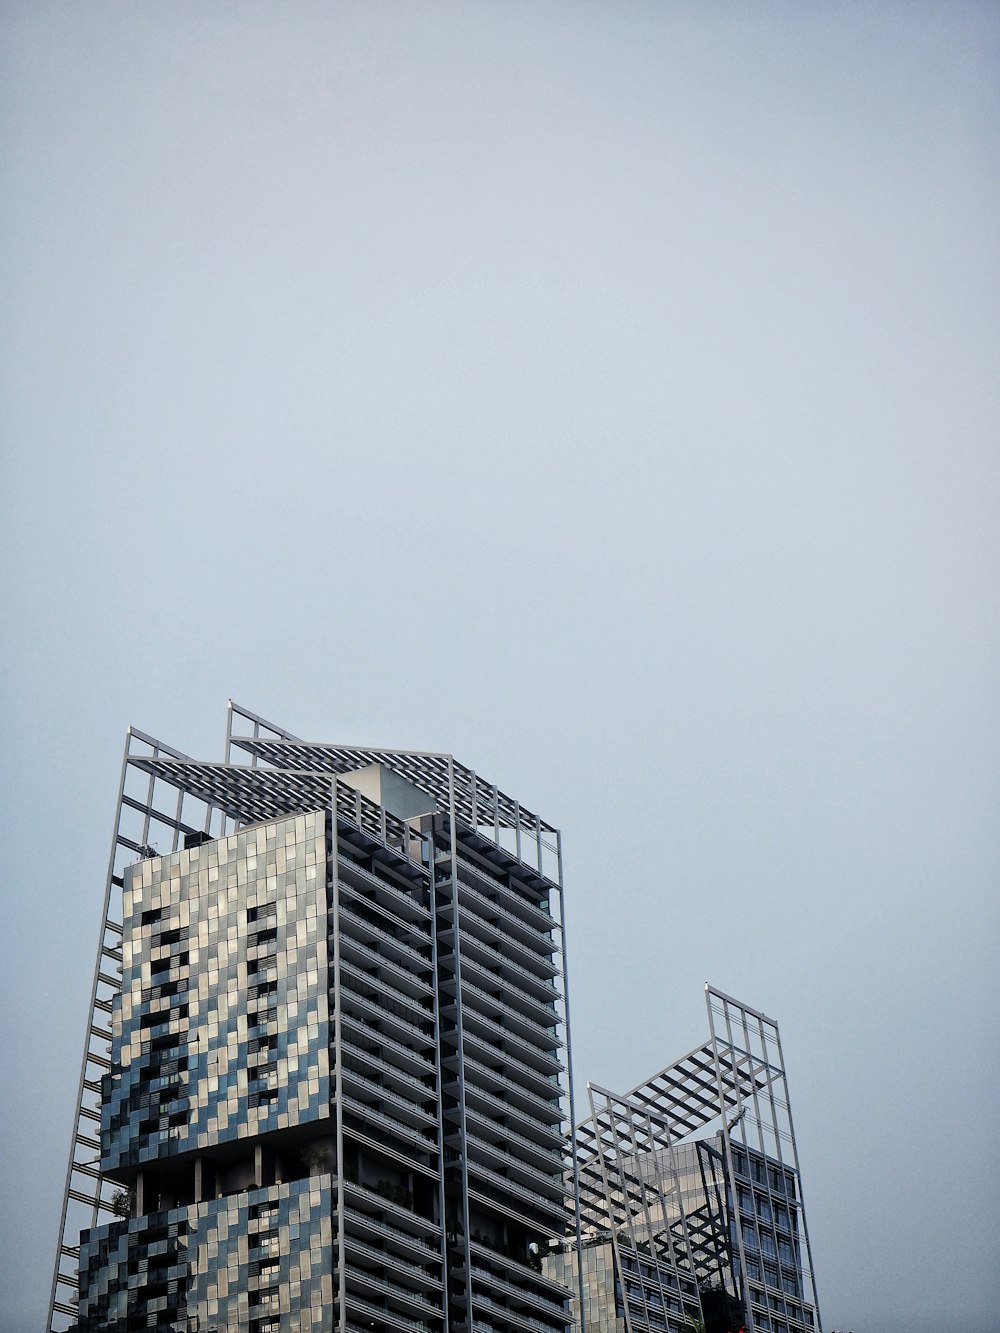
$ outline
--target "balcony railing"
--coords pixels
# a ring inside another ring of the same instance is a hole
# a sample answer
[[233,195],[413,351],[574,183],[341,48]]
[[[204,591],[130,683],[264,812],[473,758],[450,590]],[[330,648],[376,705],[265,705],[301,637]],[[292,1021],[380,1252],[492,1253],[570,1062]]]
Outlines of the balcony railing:
[[[430,1009],[433,992],[431,984],[359,940],[349,935],[342,935],[339,942],[341,957],[346,953],[355,959],[359,959],[361,964],[355,962],[356,969],[360,964],[361,970],[372,968],[380,984],[384,974],[388,976],[390,986],[405,996],[416,997],[421,1006]],[[430,962],[423,962],[423,970],[430,971]],[[369,976],[370,982],[376,978]]]
[[[498,970],[494,970],[462,950],[462,963],[463,987],[466,975],[470,975],[474,985],[479,978],[488,986],[502,988],[505,998],[503,1002],[506,1009],[516,1015],[525,1016],[540,1028],[555,1027],[562,1021],[556,1010],[516,985],[502,971],[502,960],[496,959]],[[558,998],[553,991],[552,1000]]]
[[350,888],[350,877],[355,876],[379,890],[405,901],[407,908],[426,920],[430,920],[430,912],[412,896],[404,891],[399,885],[381,878],[351,859],[340,855],[338,859],[338,871],[342,884],[347,884]]
[[[372,935],[400,956],[416,964],[419,972],[431,971],[431,959],[425,956],[417,949],[386,929],[372,923],[342,903],[340,911],[341,941],[345,938],[356,938],[360,933],[363,943],[367,944],[366,935]],[[427,940],[427,948],[430,949],[430,940]]]
[[[547,1004],[557,1002],[561,997],[551,979],[544,979],[515,961],[498,947],[489,944],[461,929],[459,935],[463,963],[468,956],[493,975],[501,977],[508,986],[516,986],[528,997],[544,1008]],[[440,938],[453,945],[454,939],[454,925],[442,932]]]
[[382,1011],[394,1014],[419,1030],[419,1023],[433,1018],[430,1005],[408,994],[389,986],[380,978],[376,978],[342,958],[340,967],[342,991]]
[[[428,1286],[439,1290],[443,1285],[439,1276],[433,1276],[424,1269],[416,1265],[402,1260],[397,1255],[389,1254],[348,1235],[344,1238],[349,1256],[363,1256],[375,1261],[384,1266],[394,1273],[406,1273]],[[428,1253],[428,1258],[433,1257]]]
[[[383,1276],[375,1276],[348,1263],[345,1269],[345,1277],[348,1283],[355,1282],[384,1293],[391,1298],[432,1315],[441,1316],[441,1308],[411,1289],[402,1286]],[[353,1293],[348,1290],[348,1301]]]
[[563,1095],[563,1089],[557,1078],[545,1074],[515,1058],[509,1051],[501,1050],[494,1046],[487,1040],[469,1029],[465,1033],[465,1041],[478,1055],[480,1059],[501,1061],[505,1070],[509,1070],[519,1076],[524,1086],[531,1092],[545,1100],[547,1095],[557,1097]]
[[[365,1090],[376,1095],[380,1101],[386,1101],[429,1124],[436,1124],[436,1116],[426,1111],[422,1106],[388,1089],[369,1074],[363,1072],[346,1060],[343,1064],[342,1076],[347,1081],[361,1085]],[[436,1095],[428,1089],[422,1089],[422,1101],[433,1100]]]
[[414,1067],[427,1075],[435,1075],[435,1066],[433,1060],[386,1035],[373,1024],[355,1016],[344,1013],[342,1017],[342,1025],[344,1029],[350,1028],[353,1041],[364,1049],[370,1049],[362,1043],[368,1041],[374,1043],[375,1052],[383,1050],[394,1053],[409,1066]]
[[[548,1175],[534,1167],[523,1158],[515,1156],[477,1137],[474,1133],[470,1132],[466,1137],[467,1155],[470,1165],[474,1162],[473,1153],[479,1151],[513,1170],[524,1173],[526,1178],[518,1183],[547,1197],[562,1203],[567,1193],[566,1185],[561,1174],[557,1176]],[[449,1136],[449,1144],[454,1147],[453,1139]]]
[[[347,1303],[350,1308],[375,1317],[376,1322],[373,1327],[378,1328],[383,1320],[410,1329],[417,1330],[421,1333],[430,1333],[431,1326],[423,1321],[407,1317],[391,1310],[387,1310],[348,1291],[346,1298]],[[370,1323],[365,1333],[372,1333],[372,1327]],[[349,1323],[349,1327],[357,1327]]]
[[461,871],[466,872],[480,881],[491,890],[504,895],[517,909],[517,914],[523,913],[526,919],[534,921],[539,929],[554,929],[558,924],[551,916],[512,887],[486,872],[463,857],[459,855],[459,866]]
[[484,1081],[495,1098],[495,1089],[500,1088],[506,1095],[506,1103],[502,1097],[497,1099],[506,1107],[508,1114],[512,1107],[524,1111],[548,1126],[559,1124],[565,1119],[564,1111],[556,1100],[548,1101],[536,1096],[497,1071],[493,1070],[466,1056],[464,1064],[466,1090],[473,1086],[480,1086]]
[[[492,1288],[509,1294],[520,1300],[533,1302],[542,1305],[557,1318],[565,1313],[562,1302],[557,1303],[556,1298],[548,1293],[542,1293],[536,1289],[528,1289],[506,1281],[491,1271],[473,1263],[469,1269],[473,1277],[489,1282]],[[568,1300],[570,1294],[567,1290],[564,1300]]]
[[[512,1007],[499,998],[488,993],[469,979],[470,975],[463,966],[462,985],[463,1004],[474,1008],[477,1013],[500,1013],[508,1030],[516,1028],[543,1051],[550,1052],[560,1049],[561,1045],[556,1028],[560,1021],[555,1011],[545,1010],[548,1022],[539,1022],[521,1010]],[[475,970],[487,977],[490,986],[503,985],[500,980],[480,968]]]
[[[412,1249],[428,1251],[428,1259],[436,1257],[440,1259],[440,1249],[438,1244],[424,1236],[416,1236],[362,1211],[349,1209],[345,1216],[349,1232],[352,1225],[375,1231],[394,1240],[404,1242]],[[375,1196],[381,1200],[381,1196]]]
[[466,1110],[469,1133],[477,1138],[480,1142],[491,1146],[493,1137],[502,1137],[505,1141],[518,1146],[524,1155],[521,1160],[530,1161],[542,1173],[554,1177],[563,1170],[564,1164],[565,1141],[562,1136],[547,1132],[548,1144],[541,1144],[522,1135],[506,1125],[502,1125],[468,1106]]
[[543,1050],[513,1032],[509,1028],[478,1012],[473,1005],[466,1005],[463,1010],[463,1021],[466,1031],[475,1030],[475,1035],[482,1040],[496,1042],[501,1041],[513,1045],[523,1061],[547,1076],[555,1077],[564,1071],[564,1066],[547,1050]]

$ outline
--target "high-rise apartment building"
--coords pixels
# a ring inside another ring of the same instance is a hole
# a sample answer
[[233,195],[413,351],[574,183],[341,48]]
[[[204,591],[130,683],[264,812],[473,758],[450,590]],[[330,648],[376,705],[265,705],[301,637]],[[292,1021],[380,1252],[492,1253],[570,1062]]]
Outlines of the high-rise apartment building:
[[568,1040],[560,847],[557,830],[449,756],[311,744],[231,704],[224,763],[199,763],[133,729],[128,737],[50,1315],[51,1330],[345,1333],[565,1333],[570,1320],[566,1286],[542,1272],[541,1252],[567,1229]]
[[710,1034],[707,1041],[623,1096],[589,1084],[590,1114],[578,1128],[581,1226],[580,1239],[552,1243],[543,1271],[572,1288],[575,1327],[589,1333],[688,1333],[702,1325],[707,1333],[819,1333],[820,1322],[784,1062],[776,1022],[710,987],[706,987]]

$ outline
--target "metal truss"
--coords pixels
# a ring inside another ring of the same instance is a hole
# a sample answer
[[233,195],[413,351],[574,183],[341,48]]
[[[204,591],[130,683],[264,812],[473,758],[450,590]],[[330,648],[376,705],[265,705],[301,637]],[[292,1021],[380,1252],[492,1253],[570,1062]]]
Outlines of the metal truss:
[[[775,1312],[784,1316],[788,1330],[820,1330],[820,1316],[781,1041],[776,1021],[719,991],[706,986],[706,997],[720,1092],[737,1067],[749,1059],[761,1075],[750,1084],[738,1083],[736,1114],[728,1117],[722,1134],[728,1179],[734,1185],[733,1220],[735,1269],[740,1276],[749,1330],[765,1322]],[[782,1232],[772,1227],[782,1208],[788,1220],[788,1254],[783,1253]],[[750,1196],[751,1207],[744,1209],[742,1190]],[[776,1241],[777,1255],[771,1249],[771,1240]],[[741,1175],[749,1184],[739,1185]]]
[[[661,1311],[671,1311],[680,1327],[693,1318],[705,1318],[700,1295],[710,1287],[743,1300],[746,1331],[769,1327],[776,1313],[783,1328],[819,1333],[819,1317],[781,1045],[775,1021],[706,985],[710,1040],[623,1095],[588,1084],[591,1114],[578,1128],[580,1216],[585,1240],[605,1240],[613,1246],[617,1273],[621,1275],[627,1333],[662,1326]],[[642,1282],[624,1281],[639,1261],[646,1272]]]
[[[679,1203],[680,1189],[669,1122],[650,1101],[640,1102],[588,1084],[591,1119],[599,1149],[585,1164],[581,1186],[588,1194],[587,1220],[593,1228],[597,1196],[604,1207],[599,1229],[609,1233],[614,1252],[616,1271],[621,1275],[627,1327],[631,1331],[635,1324],[650,1325],[656,1311],[662,1312],[673,1304],[681,1318],[689,1321],[702,1315],[684,1213]],[[640,1273],[640,1263],[645,1270],[647,1280],[635,1283],[631,1293],[626,1275]]]
[[[409,826],[337,778],[370,764],[384,764],[430,795],[470,830],[538,872],[559,895],[559,932],[566,941],[559,831],[449,755],[309,743],[230,701],[227,712],[225,763],[202,763],[133,727],[127,733],[77,1100],[76,1122],[68,1162],[47,1323],[50,1333],[62,1333],[77,1317],[79,1233],[115,1216],[113,1198],[119,1187],[100,1173],[102,1080],[110,1073],[113,1007],[121,988],[124,869],[136,860],[178,850],[187,838],[200,834],[220,839],[239,827],[307,809],[334,806],[339,816],[408,856],[419,860],[421,843]],[[567,1049],[569,1053],[569,998],[563,946],[563,1004]],[[571,1064],[568,1071],[570,1126],[575,1123]]]
[[177,763],[191,763],[186,755],[132,727],[127,734],[121,773],[114,834],[106,881],[102,921],[78,1091],[76,1124],[69,1154],[47,1325],[50,1330],[62,1330],[77,1317],[79,1232],[115,1215],[112,1200],[118,1187],[100,1173],[102,1080],[110,1073],[111,1027],[114,1001],[121,989],[122,943],[122,894],[125,866],[143,857],[177,849],[185,836],[217,828],[219,837],[226,818],[223,812],[161,777],[150,766],[165,760]]

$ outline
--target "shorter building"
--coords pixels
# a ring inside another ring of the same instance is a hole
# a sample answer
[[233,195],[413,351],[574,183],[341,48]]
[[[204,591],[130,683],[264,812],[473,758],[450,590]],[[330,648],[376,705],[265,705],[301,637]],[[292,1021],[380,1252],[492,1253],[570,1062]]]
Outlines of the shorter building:
[[582,1333],[687,1333],[701,1325],[707,1333],[821,1333],[782,1051],[776,1022],[706,986],[710,1033],[708,1041],[623,1096],[588,1084],[591,1114],[577,1129],[580,1184],[580,1231],[574,1240],[552,1243],[543,1271],[574,1290],[573,1315]]

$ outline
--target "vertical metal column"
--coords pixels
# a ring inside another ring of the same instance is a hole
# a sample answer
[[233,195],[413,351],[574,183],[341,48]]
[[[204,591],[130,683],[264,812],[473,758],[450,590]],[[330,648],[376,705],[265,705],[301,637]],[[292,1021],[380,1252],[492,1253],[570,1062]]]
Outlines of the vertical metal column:
[[[557,871],[559,886],[560,933],[567,1074],[570,1126],[570,1146],[573,1188],[574,1223],[577,1257],[577,1272],[580,1324],[581,1333],[586,1333],[582,1232],[580,1192],[580,1179],[576,1121],[576,1112],[570,1022],[570,1001],[568,971],[568,951],[566,945],[566,919],[563,886],[563,864],[561,840],[561,831],[556,831]],[[539,822],[538,829],[538,871],[542,875],[541,831]]]
[[330,886],[330,908],[328,948],[332,937],[332,974],[334,1001],[333,1027],[334,1067],[334,1099],[336,1159],[337,1277],[338,1305],[339,1309],[338,1326],[340,1333],[347,1333],[345,1216],[346,1212],[344,1144],[342,1102],[342,1022],[340,932],[339,857],[337,782],[335,776],[331,782],[331,789],[328,882]]
[[448,818],[453,936],[456,1036],[458,1058],[457,1062],[459,1117],[460,1163],[462,1190],[462,1219],[465,1268],[465,1292],[467,1325],[471,1329],[473,1325],[472,1289],[471,1269],[472,1265],[469,1206],[469,1192],[467,1154],[467,1129],[464,1066],[464,1041],[460,933],[460,907],[458,893],[458,843],[456,821],[454,762],[448,757],[448,785],[449,799]]

